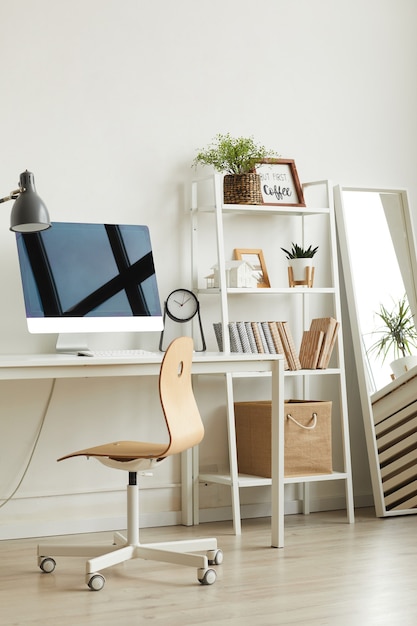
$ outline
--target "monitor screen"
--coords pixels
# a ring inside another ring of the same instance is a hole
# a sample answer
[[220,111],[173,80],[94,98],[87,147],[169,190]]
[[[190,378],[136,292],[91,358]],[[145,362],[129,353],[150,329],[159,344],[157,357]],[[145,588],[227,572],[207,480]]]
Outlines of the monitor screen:
[[31,333],[72,333],[148,331],[161,331],[163,324],[149,231],[144,225],[118,225],[82,223],[53,222],[50,229],[34,233],[17,233],[16,238],[28,327]]

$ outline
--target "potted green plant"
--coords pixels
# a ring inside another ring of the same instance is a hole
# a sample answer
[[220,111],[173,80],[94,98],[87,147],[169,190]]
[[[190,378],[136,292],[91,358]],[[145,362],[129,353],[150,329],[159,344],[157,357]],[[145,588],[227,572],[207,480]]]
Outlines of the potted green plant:
[[298,285],[306,285],[312,288],[314,275],[314,268],[312,265],[312,260],[318,250],[318,246],[313,248],[310,244],[308,248],[292,243],[291,251],[281,247],[289,262],[289,283],[291,287]]
[[380,309],[376,314],[384,324],[371,334],[380,334],[379,338],[368,350],[369,353],[374,352],[376,357],[382,357],[382,363],[390,353],[395,359],[389,364],[396,378],[417,364],[417,356],[412,354],[412,348],[417,348],[417,333],[412,312],[411,312],[407,297],[405,294],[398,302],[394,302],[394,306],[392,310],[388,310],[383,304],[380,304]]
[[194,166],[200,165],[211,166],[218,172],[225,173],[224,182],[224,202],[232,204],[263,204],[259,176],[255,171],[255,165],[267,157],[278,156],[274,151],[268,150],[265,146],[256,143],[252,137],[233,137],[228,133],[226,134],[217,134],[206,149],[199,151],[193,162]]

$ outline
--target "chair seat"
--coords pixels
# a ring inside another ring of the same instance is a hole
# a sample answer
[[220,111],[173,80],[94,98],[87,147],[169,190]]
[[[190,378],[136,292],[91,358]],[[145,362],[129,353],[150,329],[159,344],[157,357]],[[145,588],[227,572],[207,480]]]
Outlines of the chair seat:
[[117,441],[85,449],[71,453],[58,459],[59,461],[77,456],[107,457],[110,459],[118,461],[130,461],[140,459],[157,459],[163,457],[168,447],[168,443],[158,443],[131,441]]

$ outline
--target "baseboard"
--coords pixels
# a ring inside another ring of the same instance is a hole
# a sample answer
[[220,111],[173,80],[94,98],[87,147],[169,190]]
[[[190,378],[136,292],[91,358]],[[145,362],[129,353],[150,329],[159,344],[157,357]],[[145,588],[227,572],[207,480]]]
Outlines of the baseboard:
[[[124,489],[110,492],[103,492],[68,494],[60,496],[55,495],[32,498],[16,498],[8,502],[6,506],[0,510],[0,540],[39,537],[96,532],[122,530],[126,528],[126,493]],[[148,513],[140,514],[140,527],[153,527],[175,525],[181,524],[181,511],[163,511],[155,510]]]
[[[98,498],[98,494],[90,494],[88,498],[90,506],[84,510],[83,517],[74,518],[74,511],[78,510],[71,500],[64,507],[64,497],[58,500],[61,506],[51,506],[55,498],[38,499],[36,507],[33,500],[12,501],[16,515],[12,514],[0,524],[0,540],[77,534],[95,532],[121,530],[125,529],[126,521],[124,515],[107,516],[108,511],[114,510],[115,498],[125,498],[124,491],[116,494],[109,494],[105,506]],[[159,511],[140,515],[140,526],[144,528],[177,525],[181,524],[181,511]],[[311,498],[310,507],[310,512],[345,509],[345,499],[341,497]],[[232,520],[232,510],[230,506],[200,509],[200,523]],[[261,517],[268,517],[272,514],[269,502],[262,503],[241,505],[241,519],[247,519]],[[285,515],[302,513],[302,500],[287,500],[285,504]],[[371,495],[363,495],[355,498],[355,507],[359,508],[373,506],[373,500]],[[77,501],[86,495],[77,494]],[[41,500],[45,500],[43,508]],[[97,502],[95,507],[94,502],[97,497]]]
[[[95,518],[87,518],[66,520],[38,521],[17,521],[12,524],[0,525],[0,540],[68,535],[96,532],[103,532],[107,531],[112,532],[117,530],[121,531],[125,530],[126,524],[126,518],[123,516],[119,517]],[[156,514],[146,515],[140,517],[140,528],[178,525],[181,524],[181,512],[165,512]]]

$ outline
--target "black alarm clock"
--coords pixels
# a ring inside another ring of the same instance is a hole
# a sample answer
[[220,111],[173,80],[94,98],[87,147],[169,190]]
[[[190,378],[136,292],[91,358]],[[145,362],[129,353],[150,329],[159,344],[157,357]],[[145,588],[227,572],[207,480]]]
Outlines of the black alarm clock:
[[201,336],[202,346],[200,351],[204,351],[206,347],[203,331],[200,313],[200,304],[195,294],[190,290],[183,288],[178,288],[169,294],[164,304],[164,328],[161,334],[159,346],[160,351],[164,351],[163,342],[167,318],[176,323],[182,324],[193,320],[197,316]]
[[180,323],[190,321],[199,311],[199,303],[194,293],[186,289],[179,288],[170,293],[166,300],[165,305],[166,313],[171,320]]

